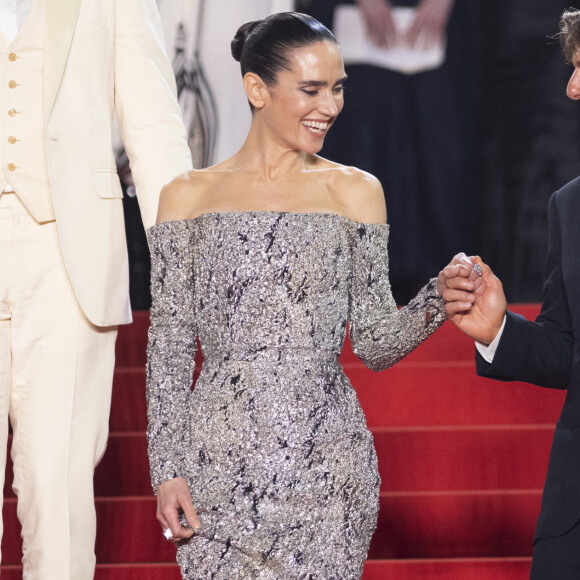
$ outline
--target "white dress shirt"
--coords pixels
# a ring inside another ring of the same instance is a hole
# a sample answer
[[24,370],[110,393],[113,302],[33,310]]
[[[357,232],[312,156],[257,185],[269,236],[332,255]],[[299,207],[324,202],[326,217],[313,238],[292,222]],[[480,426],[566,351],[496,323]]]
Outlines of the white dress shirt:
[[487,346],[483,344],[476,341],[476,347],[481,355],[488,363],[492,363],[504,329],[506,322],[506,316],[504,316],[503,322],[501,327],[498,333],[492,342]]
[[14,39],[25,19],[29,11],[32,0],[0,0],[0,29],[9,43]]

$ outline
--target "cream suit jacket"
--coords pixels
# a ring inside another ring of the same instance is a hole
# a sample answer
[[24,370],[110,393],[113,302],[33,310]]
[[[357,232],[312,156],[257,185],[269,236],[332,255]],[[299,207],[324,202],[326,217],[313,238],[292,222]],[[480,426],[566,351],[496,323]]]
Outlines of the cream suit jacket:
[[160,190],[164,184],[178,174],[191,168],[191,157],[175,93],[175,79],[165,52],[165,46],[155,0],[46,0],[45,28],[44,95],[48,176],[64,262],[81,309],[92,323],[98,326],[110,326],[131,322],[128,288],[128,264],[120,183],[117,175],[112,144],[112,120],[116,110],[124,144],[129,157],[144,225],[149,228],[155,221]]

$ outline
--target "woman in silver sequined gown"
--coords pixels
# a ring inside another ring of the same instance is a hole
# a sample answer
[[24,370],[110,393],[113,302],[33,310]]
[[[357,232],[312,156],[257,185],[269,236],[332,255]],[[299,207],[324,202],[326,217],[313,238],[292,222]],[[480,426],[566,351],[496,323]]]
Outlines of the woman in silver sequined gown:
[[[162,194],[159,223],[149,230],[152,261],[152,303],[147,375],[149,453],[153,486],[158,494],[158,518],[163,528],[170,527],[178,546],[178,560],[184,580],[352,580],[360,578],[377,517],[379,485],[376,455],[356,394],[338,362],[348,323],[354,351],[373,370],[386,369],[409,353],[441,324],[446,314],[434,278],[409,305],[398,311],[390,293],[387,264],[388,226],[384,223],[360,223],[369,213],[350,202],[350,190],[373,190],[359,199],[375,205],[381,218],[382,191],[371,177],[316,157],[326,128],[309,122],[327,115],[329,127],[343,104],[335,80],[344,76],[340,54],[328,31],[300,14],[277,15],[243,30],[238,36],[290,34],[279,26],[308,27],[320,36],[286,52],[290,69],[277,73],[278,91],[263,105],[255,92],[258,75],[243,77],[261,139],[253,141],[252,133],[238,156],[211,169],[181,177]],[[298,140],[292,153],[302,165],[290,180],[279,179],[280,187],[293,193],[265,204],[266,179],[246,173],[247,162],[266,147],[275,148],[269,134]],[[283,102],[283,84],[291,74],[308,79],[329,80],[327,90],[316,84],[319,96],[306,95],[307,114],[293,107],[301,96]],[[201,373],[191,392],[197,336],[205,357]],[[296,113],[305,135],[284,128]],[[288,113],[282,119],[265,115],[277,105]],[[181,524],[177,523],[178,507],[182,509]],[[313,57],[319,64],[308,70]]]

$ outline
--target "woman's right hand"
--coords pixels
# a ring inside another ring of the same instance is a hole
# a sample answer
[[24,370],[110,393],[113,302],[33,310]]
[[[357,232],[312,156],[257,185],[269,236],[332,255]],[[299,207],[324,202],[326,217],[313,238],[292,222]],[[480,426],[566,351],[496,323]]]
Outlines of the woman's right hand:
[[[194,533],[192,529],[197,529],[201,528],[201,523],[194,507],[188,485],[185,479],[178,477],[164,482],[158,487],[157,494],[157,511],[156,516],[164,531],[169,527],[172,534],[172,541],[177,542],[190,538]],[[179,521],[179,509],[181,509],[191,529],[182,526]]]

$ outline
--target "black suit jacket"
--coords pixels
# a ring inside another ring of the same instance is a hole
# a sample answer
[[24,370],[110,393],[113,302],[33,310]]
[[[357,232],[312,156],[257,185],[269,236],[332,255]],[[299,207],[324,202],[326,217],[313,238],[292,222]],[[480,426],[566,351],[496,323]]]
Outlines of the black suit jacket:
[[518,380],[549,388],[567,389],[566,399],[554,435],[540,514],[537,525],[535,539],[558,536],[570,530],[580,519],[580,178],[576,178],[552,196],[549,206],[549,238],[541,312],[535,322],[531,322],[518,315],[508,312],[505,328],[492,364],[487,363],[478,353],[476,357],[478,375],[503,380]]

